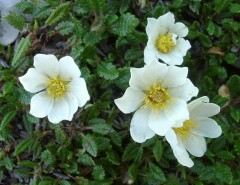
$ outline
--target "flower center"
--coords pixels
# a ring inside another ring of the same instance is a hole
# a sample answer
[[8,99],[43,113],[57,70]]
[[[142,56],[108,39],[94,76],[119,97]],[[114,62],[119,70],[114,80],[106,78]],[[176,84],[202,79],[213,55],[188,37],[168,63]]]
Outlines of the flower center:
[[59,98],[63,96],[66,92],[67,88],[66,87],[66,82],[62,80],[58,77],[54,77],[50,79],[49,80],[48,82],[47,93],[55,98]]
[[156,84],[158,85],[153,85],[148,91],[144,101],[144,106],[149,105],[153,108],[151,109],[159,110],[160,108],[160,110],[164,109],[170,100],[170,97],[167,89],[162,87],[161,84]]
[[173,129],[177,135],[181,137],[182,139],[186,141],[191,135],[191,129],[193,128],[197,128],[197,126],[196,122],[195,122],[191,120],[186,120],[185,122],[184,120],[183,126],[178,128],[173,128]]
[[175,43],[173,39],[171,34],[167,34],[165,35],[160,35],[157,39],[156,45],[157,45],[158,50],[164,53],[167,53],[171,51],[175,45]]

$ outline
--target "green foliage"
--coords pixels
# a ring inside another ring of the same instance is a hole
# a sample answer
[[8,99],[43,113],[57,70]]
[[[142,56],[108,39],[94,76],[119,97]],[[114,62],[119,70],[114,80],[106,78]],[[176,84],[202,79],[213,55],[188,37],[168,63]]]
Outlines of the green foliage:
[[12,12],[6,17],[6,19],[8,22],[10,24],[16,28],[17,29],[21,31],[21,30],[26,26],[24,17],[20,14]]
[[20,60],[26,55],[31,46],[31,41],[29,36],[25,38],[21,38],[21,39],[16,47],[14,51],[14,57],[13,57],[11,65],[13,66],[17,65]]
[[[240,9],[239,1],[233,0],[216,0],[212,1],[202,0],[146,1],[108,0],[86,0],[64,1],[57,0],[33,1],[24,0],[16,5],[17,11],[12,11],[6,18],[9,23],[19,30],[26,29],[15,42],[8,46],[0,46],[0,166],[0,184],[20,184],[41,185],[48,184],[73,185],[77,184],[86,185],[132,184],[147,185],[180,185],[194,184],[198,185],[217,184],[222,185],[227,184],[240,185],[240,136],[239,132],[240,110],[240,78],[239,74],[240,64],[240,39],[239,35],[240,27],[239,19]],[[207,139],[207,151],[203,157],[199,158],[190,155],[195,165],[191,168],[183,167],[177,162],[169,145],[163,137],[156,136],[141,144],[134,142],[131,138],[129,131],[132,114],[123,114],[114,103],[114,99],[121,97],[129,85],[130,67],[144,67],[143,52],[148,40],[145,30],[148,16],[157,18],[170,10],[175,16],[176,22],[182,22],[190,29],[187,37],[192,47],[185,57],[183,66],[188,67],[188,76],[199,89],[199,96],[208,96],[211,102],[218,104],[221,108],[221,112],[213,118],[221,126],[223,133],[218,139]],[[20,83],[18,77],[22,76],[33,64],[33,56],[38,53],[54,54],[59,58],[68,55],[72,56],[81,71],[81,76],[85,79],[91,98],[85,106],[78,109],[72,121],[62,121],[58,126],[48,122],[48,118],[37,118],[29,113],[30,108],[29,104],[34,94],[27,92]],[[225,88],[221,91],[223,84]]]

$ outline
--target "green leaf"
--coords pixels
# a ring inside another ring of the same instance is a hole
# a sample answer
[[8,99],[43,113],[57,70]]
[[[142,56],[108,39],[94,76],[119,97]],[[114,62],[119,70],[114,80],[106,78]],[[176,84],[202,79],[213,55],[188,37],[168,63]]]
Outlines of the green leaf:
[[232,152],[226,151],[222,150],[224,151],[220,151],[217,156],[223,159],[228,160],[232,160],[236,157],[231,153]]
[[62,3],[57,7],[53,11],[48,18],[45,23],[48,25],[52,26],[53,25],[57,23],[62,19],[65,17],[66,17],[66,15],[68,12],[68,10],[71,4],[70,2],[65,2],[67,3]]
[[209,35],[213,35],[215,31],[215,26],[213,22],[212,21],[210,22],[209,23],[207,27],[207,31]]
[[161,168],[156,165],[152,163],[149,163],[150,172],[152,177],[157,180],[162,181],[166,181],[165,175]]
[[17,145],[17,147],[15,148],[14,155],[15,156],[16,156],[20,154],[26,150],[31,146],[34,145],[35,141],[31,140],[33,139],[28,138],[23,140]]
[[78,5],[82,8],[86,10],[84,11],[95,11],[93,12],[99,13],[104,12],[106,8],[106,1],[104,0],[86,0],[88,1],[84,0],[77,0]]
[[240,85],[240,76],[236,75],[232,75],[234,76],[231,76],[229,80],[227,81],[227,85],[230,89],[231,98],[232,97],[234,97],[239,95],[240,93],[240,87],[239,89]]
[[7,156],[4,160],[4,164],[7,169],[11,171],[13,170],[13,165],[14,165],[12,160],[8,157]]
[[128,173],[130,177],[133,182],[137,179],[138,170],[138,166],[134,164],[132,164],[128,169]]
[[115,66],[111,63],[100,63],[97,67],[97,72],[100,77],[102,77],[107,80],[112,80],[116,79],[119,75],[118,71]]
[[239,157],[240,155],[240,139],[239,139],[235,141],[234,145],[234,149],[238,155]]
[[90,154],[94,157],[98,156],[97,155],[97,145],[92,136],[90,135],[86,135],[83,139],[82,143],[83,149],[84,149]]
[[58,31],[59,31],[60,34],[64,36],[73,33],[75,25],[74,27],[74,23],[73,23],[69,21],[64,21],[66,22],[61,22],[54,28]]
[[158,139],[153,148],[153,152],[155,159],[159,162],[161,159],[163,151],[163,147],[162,144]]
[[119,147],[121,147],[122,143],[122,139],[118,132],[114,131],[115,132],[111,132],[110,135],[110,136],[112,143]]
[[218,164],[215,168],[215,172],[216,178],[220,180],[220,182],[223,182],[227,184],[231,184],[233,180],[233,177],[232,172],[230,167],[224,164]]
[[229,53],[227,54],[226,54],[224,58],[228,64],[234,64],[237,60],[238,59],[237,56],[233,53]]
[[57,142],[62,143],[68,142],[66,141],[68,140],[66,135],[64,131],[61,129],[59,125],[57,125],[54,127],[55,133],[55,134]]
[[55,163],[56,159],[54,155],[48,150],[46,150],[42,152],[40,157],[42,162],[46,165],[53,165],[51,164]]
[[94,167],[92,172],[92,176],[93,176],[95,180],[104,180],[105,174],[105,172],[102,166],[101,165],[97,165],[95,166]]
[[230,8],[230,12],[233,13],[240,13],[240,4],[238,3],[231,3]]
[[113,129],[110,125],[106,124],[96,124],[92,126],[93,133],[94,132],[100,134],[105,135],[109,133],[113,132]]
[[11,111],[6,114],[1,122],[0,130],[2,130],[6,128],[7,126],[12,120],[15,116],[16,115],[16,111]]
[[113,151],[115,150],[109,150],[111,151],[107,151],[107,158],[111,163],[116,165],[120,165],[120,160],[118,155],[117,152]]
[[120,18],[118,20],[114,27],[113,26],[112,31],[113,33],[122,37],[133,32],[135,27],[138,25],[139,21],[136,17],[134,17],[136,16],[129,13],[125,13],[127,14],[122,14]]
[[78,160],[76,160],[86,166],[94,166],[95,164],[94,160],[87,154],[82,153],[84,152],[79,152],[77,156],[78,156]]
[[30,48],[31,44],[31,41],[29,36],[25,37],[27,38],[21,38],[20,42],[17,45],[14,51],[14,55],[11,65],[14,66],[25,56]]
[[122,158],[123,161],[129,161],[135,158],[136,157],[136,153],[138,153],[139,147],[136,143],[131,143],[125,148]]
[[6,18],[6,19],[8,22],[10,24],[17,29],[21,31],[25,26],[25,20],[23,16],[18,13],[14,12],[11,12]]
[[233,119],[233,120],[237,122],[235,123],[239,123],[240,119],[240,110],[232,107],[230,107],[230,115]]
[[208,36],[202,33],[200,33],[199,36],[200,41],[203,46],[209,48],[207,47],[212,47],[212,42]]

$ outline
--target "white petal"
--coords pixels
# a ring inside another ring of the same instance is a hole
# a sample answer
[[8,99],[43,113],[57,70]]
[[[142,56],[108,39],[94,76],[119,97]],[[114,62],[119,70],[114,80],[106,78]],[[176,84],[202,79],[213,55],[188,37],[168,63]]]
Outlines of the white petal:
[[79,69],[75,62],[74,62],[73,58],[69,56],[64,56],[66,57],[61,58],[59,61],[60,72],[59,75],[62,79],[66,81],[70,81],[75,78],[79,78],[81,74]]
[[123,96],[120,98],[114,100],[115,103],[122,112],[126,114],[130,113],[134,111],[139,108],[144,100],[145,96],[145,94],[143,92],[135,90],[130,87],[128,88],[127,88]]
[[52,123],[56,124],[62,121],[63,120],[68,120],[69,116],[69,108],[68,104],[64,98],[60,98],[62,99],[55,99],[54,102],[52,109],[49,113],[48,116],[49,121]]
[[30,91],[28,92],[34,93],[38,92],[46,88],[47,86],[47,77],[46,77],[41,73],[34,68],[30,68],[24,76],[20,77],[19,76],[19,80],[22,84],[25,90]]
[[182,140],[183,143],[185,148],[186,148],[189,153],[197,157],[202,157],[206,151],[206,142],[204,138],[204,137],[192,134],[190,134],[187,140]]
[[198,123],[197,124],[197,127],[192,130],[192,131],[194,134],[206,137],[212,138],[216,138],[220,136],[222,132],[222,131],[221,127],[212,119],[203,117],[197,117],[199,118],[194,118],[194,122]]
[[186,101],[189,101],[192,97],[197,96],[199,90],[198,89],[198,88],[193,85],[191,81],[187,78],[186,82],[182,85],[177,87],[171,88],[168,89],[170,96],[176,97],[182,99]]
[[72,80],[68,85],[69,90],[68,92],[73,94],[77,99],[78,101],[78,105],[79,107],[83,107],[90,98],[87,88],[85,80],[82,78],[76,78]]
[[163,111],[152,111],[149,117],[148,124],[149,127],[157,134],[161,136],[164,136],[169,129],[174,125],[174,121],[170,121],[165,115]]
[[164,62],[165,63],[171,65],[173,65],[177,62],[173,62],[171,58],[170,57],[169,53],[163,53],[158,50],[156,52],[157,59],[158,58]]
[[175,33],[177,35],[181,37],[183,37],[187,36],[188,32],[188,28],[182,23],[180,22],[178,22],[174,24],[171,28],[169,32],[171,33]]
[[165,87],[169,87],[168,88],[172,87],[176,87],[182,85],[186,82],[186,78],[188,73],[188,69],[189,68],[185,67],[170,66],[169,65],[168,70],[167,74],[166,74],[162,85]]
[[185,148],[184,147],[180,142],[179,145],[175,146],[172,146],[173,151],[174,155],[177,159],[180,164],[187,167],[191,168],[194,164]]
[[191,46],[188,40],[184,40],[183,38],[179,38],[178,40],[177,38],[176,44],[172,51],[168,54],[172,54],[176,56],[176,57],[180,57],[182,58],[186,55],[187,51],[191,48]]
[[206,103],[208,99],[207,97],[201,97],[203,98],[199,98],[188,104],[188,108],[190,113],[190,117],[194,118],[195,117],[210,117],[215,115],[219,113],[220,111],[220,107],[217,105],[213,103]]
[[164,110],[167,118],[170,120],[174,121],[174,122],[178,120],[185,120],[189,119],[189,113],[188,111],[186,102],[184,100],[176,98],[172,98],[172,99],[167,106],[168,107]]
[[164,64],[162,64],[159,62],[155,60],[148,65],[146,65],[142,68],[130,68],[131,76],[129,83],[131,88],[142,90],[147,90],[154,84],[161,82],[162,80],[165,76],[167,72],[168,67]]
[[157,60],[157,58],[154,50],[149,48],[150,47],[145,47],[144,52],[144,61],[146,64],[150,64],[152,61]]
[[171,65],[181,65],[183,62],[183,56],[176,56],[175,53],[171,52],[172,53],[167,53],[167,59],[165,60],[163,60],[166,64]]
[[50,77],[54,77],[58,76],[59,72],[59,63],[57,59],[54,55],[52,55],[38,54],[34,56],[34,64],[33,64],[35,68],[44,74],[45,74]]
[[172,145],[175,146],[173,145],[178,145],[179,143],[177,136],[174,131],[174,130],[170,128],[167,132],[166,131],[165,137],[168,143],[172,146]]
[[48,96],[47,92],[40,92],[32,97],[30,105],[30,114],[31,114],[36,117],[41,118],[42,118],[48,115],[48,114],[51,110],[53,106],[53,101],[55,100],[49,96]]
[[77,111],[78,107],[78,101],[77,99],[73,94],[69,93],[64,97],[67,103],[68,103],[69,108],[69,112],[68,119],[66,120],[71,121],[75,112]]
[[149,128],[148,123],[148,119],[150,114],[150,110],[146,108],[141,108],[135,112],[131,121],[130,132],[131,136],[135,142],[142,143],[146,141],[146,140],[151,138],[156,134]]
[[157,21],[155,18],[147,18],[147,23],[148,21],[146,28],[146,32],[149,38],[150,37],[154,37],[158,35],[159,35]]
[[159,30],[159,34],[162,35],[167,34],[170,29],[174,24],[175,21],[174,16],[171,12],[169,12],[161,16],[157,19],[157,25]]

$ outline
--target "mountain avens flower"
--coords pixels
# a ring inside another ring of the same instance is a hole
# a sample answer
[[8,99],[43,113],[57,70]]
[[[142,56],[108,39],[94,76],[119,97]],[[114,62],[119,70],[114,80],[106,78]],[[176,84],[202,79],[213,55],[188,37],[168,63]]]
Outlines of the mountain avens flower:
[[20,81],[25,89],[26,90],[32,93],[37,93],[32,97],[30,107],[30,114],[36,117],[41,118],[48,116],[49,121],[53,123],[58,123],[63,120],[67,120],[71,121],[75,112],[77,111],[78,107],[83,107],[90,98],[86,85],[84,78],[80,78],[81,73],[78,67],[75,63],[72,57],[68,56],[63,57],[59,60],[53,55],[38,54],[34,56],[34,68],[30,68],[25,75],[19,78]]
[[174,15],[172,13],[168,12],[157,19],[153,18],[147,18],[148,22],[146,28],[146,32],[148,36],[148,41],[144,51],[144,60],[146,64],[147,64],[155,59],[160,59],[164,62],[170,65],[181,65],[183,61],[183,58],[186,54],[187,50],[191,48],[190,42],[182,38],[188,34],[188,29],[183,23],[179,22],[175,23]]
[[189,115],[189,119],[183,121],[177,121],[173,128],[168,131],[165,136],[167,141],[168,141],[172,148],[175,156],[179,162],[181,164],[188,167],[192,167],[194,163],[189,157],[188,152],[193,155],[197,157],[202,157],[206,151],[207,147],[206,146],[206,142],[204,137],[215,138],[219,137],[222,132],[221,128],[214,120],[208,117],[216,115],[220,112],[220,108],[217,104],[209,103],[208,97],[204,96],[193,101],[188,104]]
[[189,119],[189,114],[186,101],[190,100],[192,97],[197,95],[198,90],[187,77],[188,68],[184,67],[168,66],[155,60],[142,68],[130,68],[131,76],[129,83],[130,87],[127,88],[122,98],[114,100],[116,104],[121,111],[126,114],[136,111],[133,116],[130,127],[130,133],[134,141],[141,143],[152,137],[156,134],[162,136],[175,124],[176,120],[182,119],[184,120]]

